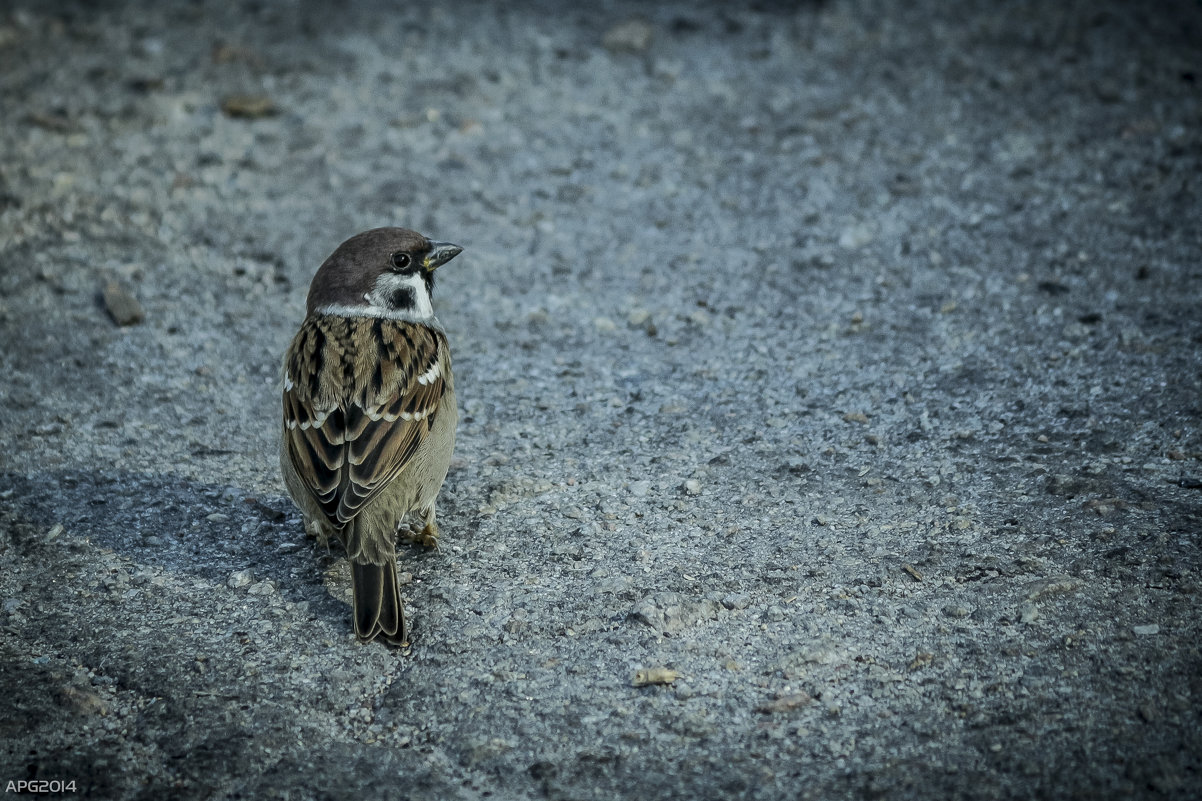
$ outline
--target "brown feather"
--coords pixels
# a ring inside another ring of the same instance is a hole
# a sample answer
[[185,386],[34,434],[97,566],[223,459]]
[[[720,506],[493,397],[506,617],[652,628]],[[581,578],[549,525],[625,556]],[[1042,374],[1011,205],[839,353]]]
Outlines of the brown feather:
[[379,636],[392,645],[404,645],[407,641],[407,631],[397,583],[397,574],[395,562],[378,565],[352,561],[353,612],[356,635],[362,640],[369,641]]
[[[445,390],[445,377],[441,373],[424,385],[417,380],[444,360],[447,346],[444,334],[435,328],[405,321],[311,315],[304,323],[290,347],[287,368],[291,386],[284,391],[284,430],[289,452],[306,486],[333,525],[341,528],[406,468],[407,464],[429,432],[431,419]],[[402,412],[419,419],[404,420]]]

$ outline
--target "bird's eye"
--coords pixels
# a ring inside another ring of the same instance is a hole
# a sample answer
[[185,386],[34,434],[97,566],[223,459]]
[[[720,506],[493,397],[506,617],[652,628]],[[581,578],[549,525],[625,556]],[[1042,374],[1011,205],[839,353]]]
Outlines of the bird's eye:
[[403,270],[408,268],[411,263],[411,257],[408,253],[402,252],[398,252],[391,255],[391,263],[394,268],[398,270]]

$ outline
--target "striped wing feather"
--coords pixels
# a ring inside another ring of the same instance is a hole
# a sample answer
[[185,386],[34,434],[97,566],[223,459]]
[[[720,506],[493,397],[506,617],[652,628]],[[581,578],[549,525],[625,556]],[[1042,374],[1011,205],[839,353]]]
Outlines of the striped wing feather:
[[314,315],[307,319],[288,350],[284,396],[284,434],[290,456],[297,472],[331,523],[342,527],[404,470],[428,433],[445,388],[446,341],[441,331],[415,323],[367,318],[348,318]]

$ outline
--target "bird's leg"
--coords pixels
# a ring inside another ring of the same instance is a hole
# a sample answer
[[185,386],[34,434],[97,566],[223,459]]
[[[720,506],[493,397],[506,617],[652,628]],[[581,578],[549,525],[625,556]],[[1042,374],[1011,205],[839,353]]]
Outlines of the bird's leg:
[[428,509],[424,511],[424,526],[421,532],[423,546],[438,549],[438,539],[440,531],[435,521],[435,507],[433,502]]
[[407,526],[397,532],[401,537],[427,548],[438,548],[439,529],[435,521],[435,508],[432,503],[428,508],[420,511],[424,526],[419,531]]
[[325,548],[327,555],[331,552],[330,546],[331,532],[328,526],[324,525],[319,521],[311,519],[306,515],[304,527],[306,538],[315,540],[316,546]]

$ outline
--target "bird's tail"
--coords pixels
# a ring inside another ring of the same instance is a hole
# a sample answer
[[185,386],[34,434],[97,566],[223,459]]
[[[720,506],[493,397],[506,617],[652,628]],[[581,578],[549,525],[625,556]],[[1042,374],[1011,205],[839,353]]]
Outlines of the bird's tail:
[[356,634],[361,641],[368,642],[379,637],[389,644],[396,646],[407,644],[407,628],[398,588],[395,556],[390,556],[383,565],[351,560],[354,625]]

